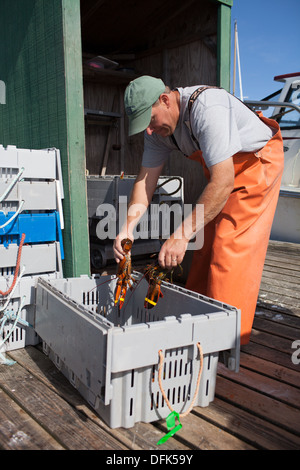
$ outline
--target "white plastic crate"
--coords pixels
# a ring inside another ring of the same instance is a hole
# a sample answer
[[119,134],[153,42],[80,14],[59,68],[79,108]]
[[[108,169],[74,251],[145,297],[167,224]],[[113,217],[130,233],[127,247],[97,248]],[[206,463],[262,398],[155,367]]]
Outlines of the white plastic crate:
[[20,348],[30,344],[36,344],[37,335],[29,324],[33,323],[35,306],[35,287],[37,276],[55,277],[62,276],[62,263],[63,251],[61,231],[63,227],[63,221],[62,200],[64,196],[60,156],[60,151],[54,148],[37,150],[29,149],[20,149],[15,146],[0,146],[0,290],[6,293],[14,278],[22,233],[25,233],[25,241],[22,250],[20,261],[20,271],[14,289],[6,295],[0,294],[0,355],[4,351]]
[[56,179],[56,155],[54,150],[40,150],[20,149],[14,146],[7,146],[5,149],[1,144],[0,149],[1,173],[1,179],[10,180],[16,176],[23,167],[22,178],[33,179]]
[[226,351],[229,367],[237,371],[239,366],[240,326],[240,311],[235,308],[207,298],[193,292],[164,282],[162,286],[164,296],[152,310],[144,309],[144,300],[147,290],[147,283],[137,272],[133,275],[139,282],[133,292],[128,291],[125,303],[121,310],[114,305],[115,276],[100,276],[52,280],[48,282],[39,279],[37,286],[35,330],[44,342],[44,350],[62,372],[110,427],[131,427],[138,421],[151,422],[165,417],[171,412],[164,401],[157,379],[159,351],[163,351],[165,358],[163,387],[176,412],[182,413],[189,407],[195,391],[199,365],[197,343],[200,342],[203,352],[203,368],[199,390],[194,406],[206,406],[213,400],[219,352]]
[[[36,285],[39,276],[31,276],[19,277],[14,287],[8,295],[0,297],[0,355],[6,352],[22,348],[29,345],[36,345],[41,341],[34,329],[35,301]],[[13,283],[13,275],[7,278],[0,277],[0,290],[5,293]],[[60,275],[59,273],[43,274],[43,278],[47,280],[56,278]]]
[[63,216],[62,201],[64,197],[60,152],[59,150],[54,148],[37,150],[29,149],[20,149],[14,146],[8,146],[5,148],[0,144],[0,210],[6,213],[9,211],[15,211],[19,213],[26,210],[32,211],[57,210],[60,215],[61,227],[63,230]]
[[58,210],[58,198],[56,192],[56,181],[50,181],[43,182],[37,181],[23,181],[16,183],[12,188],[8,182],[0,181],[0,196],[5,194],[5,198],[0,198],[0,210],[6,213],[10,211],[17,211],[19,208],[22,201],[22,212],[26,210],[33,211]]
[[12,182],[19,174],[19,179],[32,180],[58,180],[60,183],[61,196],[63,197],[63,189],[61,167],[60,153],[58,149],[43,149],[39,150],[33,149],[21,149],[14,146],[8,146],[5,148],[0,144],[0,180],[3,181]]
[[[62,273],[62,263],[61,259],[60,246],[59,242],[50,243],[31,245],[23,245],[21,256],[20,268],[25,267],[25,271],[26,275],[38,274],[56,272]],[[14,273],[18,254],[19,246],[13,242],[6,247],[4,245],[0,245],[0,280],[2,276],[6,277]]]

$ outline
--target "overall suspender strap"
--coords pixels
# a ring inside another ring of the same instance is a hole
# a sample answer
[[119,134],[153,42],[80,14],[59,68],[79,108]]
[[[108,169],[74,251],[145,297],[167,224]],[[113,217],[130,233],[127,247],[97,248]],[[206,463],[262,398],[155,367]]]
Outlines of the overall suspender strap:
[[[170,136],[170,137],[174,144],[181,153],[183,153],[181,149],[179,147],[175,138],[173,134]],[[183,154],[186,156],[188,155]]]
[[[188,104],[188,108],[189,114],[190,114],[193,104],[201,93],[206,90],[209,89],[222,89],[221,87],[213,86],[202,86],[204,87],[200,87],[193,92],[189,99]],[[200,151],[200,147],[198,141],[195,137],[192,130],[191,125],[190,127],[191,137],[197,145]],[[174,136],[175,135],[171,135],[171,138],[174,144],[181,153],[183,153],[181,149],[179,147]],[[249,109],[260,119],[260,117],[257,113],[244,103],[240,100],[242,104],[243,104]],[[240,98],[234,97],[238,100]],[[184,154],[186,157],[188,156]]]
[[207,89],[221,89],[220,87],[214,86],[204,86],[195,90],[191,96],[188,103],[188,107],[189,113],[190,113],[192,106],[195,101],[201,93]]
[[[193,92],[189,99],[188,106],[188,110],[190,115],[191,109],[193,104],[201,93],[206,90],[209,89],[221,89],[220,87],[212,86],[202,86],[204,87],[200,87]],[[170,136],[177,149],[183,153],[181,149],[179,147],[175,138],[173,134]],[[190,128],[191,136],[194,141],[197,145],[199,149],[201,149],[200,148],[199,144],[192,131],[191,126]],[[184,154],[186,157],[188,156]]]
[[[201,93],[206,90],[209,89],[221,89],[221,87],[213,86],[203,86],[205,87],[201,87],[194,91],[189,100],[188,105],[189,115],[191,111],[191,109],[193,104]],[[195,137],[192,130],[191,126],[190,125],[191,136],[194,141],[197,145],[200,151],[199,141],[198,143],[198,141]]]

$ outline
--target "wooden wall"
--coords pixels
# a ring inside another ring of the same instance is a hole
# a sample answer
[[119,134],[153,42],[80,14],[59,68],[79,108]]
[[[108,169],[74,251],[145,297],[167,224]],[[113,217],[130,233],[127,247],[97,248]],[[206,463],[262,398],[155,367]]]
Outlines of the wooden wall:
[[[216,51],[217,33],[217,18],[215,5],[208,7],[200,19],[193,16],[191,11],[185,12],[184,17],[167,29],[169,37],[166,37],[166,29],[162,28],[157,30],[155,37],[147,52],[141,54],[132,61],[127,63],[127,67],[133,71],[127,74],[115,72],[95,73],[84,66],[84,104],[85,108],[113,111],[124,114],[123,103],[124,91],[129,81],[136,76],[143,75],[150,75],[162,78],[170,87],[181,86],[190,86],[200,84],[217,85],[217,60]],[[87,171],[91,174],[101,175],[103,160],[106,150],[107,142],[110,142],[106,174],[118,174],[122,171],[129,175],[137,174],[141,161],[143,150],[143,135],[128,137],[127,126],[127,118],[118,120],[118,127],[96,124],[86,120],[86,153]],[[188,192],[185,190],[185,202],[190,203],[195,202],[204,187],[205,181],[200,165],[183,157],[178,151],[174,151],[164,171],[165,175],[176,175],[183,176],[188,183]],[[117,150],[119,144],[121,148]]]

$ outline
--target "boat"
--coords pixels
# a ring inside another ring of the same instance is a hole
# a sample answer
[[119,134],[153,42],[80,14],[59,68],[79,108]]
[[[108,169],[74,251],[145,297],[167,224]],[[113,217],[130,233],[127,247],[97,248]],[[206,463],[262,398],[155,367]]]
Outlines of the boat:
[[259,101],[243,100],[251,109],[272,112],[268,117],[275,120],[279,123],[282,133],[284,149],[284,170],[282,178],[279,198],[275,215],[272,227],[270,239],[285,242],[300,243],[300,134],[300,72],[275,76],[274,80],[284,84],[279,90]]

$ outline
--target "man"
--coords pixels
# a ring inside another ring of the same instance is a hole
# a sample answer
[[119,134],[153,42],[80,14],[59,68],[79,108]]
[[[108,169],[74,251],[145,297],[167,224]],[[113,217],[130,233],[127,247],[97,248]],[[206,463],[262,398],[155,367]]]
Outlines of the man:
[[[198,86],[169,90],[160,79],[144,76],[131,82],[125,92],[125,109],[129,119],[129,136],[145,130],[143,162],[133,189],[129,205],[127,224],[116,238],[114,245],[115,258],[117,262],[124,257],[120,243],[123,238],[133,238],[132,231],[142,214],[130,214],[130,209],[136,204],[146,208],[150,203],[160,174],[171,151],[178,148],[188,157],[199,161],[203,166],[208,182],[197,203],[204,205],[204,247],[194,252],[192,264],[187,281],[186,288],[241,309],[241,345],[249,341],[270,232],[278,198],[283,167],[283,148],[281,134],[277,123],[253,112],[239,100],[221,88]],[[190,239],[201,226],[195,226],[195,210],[184,220],[183,227],[179,227],[163,244],[158,257],[161,266],[171,268],[182,262]]]

